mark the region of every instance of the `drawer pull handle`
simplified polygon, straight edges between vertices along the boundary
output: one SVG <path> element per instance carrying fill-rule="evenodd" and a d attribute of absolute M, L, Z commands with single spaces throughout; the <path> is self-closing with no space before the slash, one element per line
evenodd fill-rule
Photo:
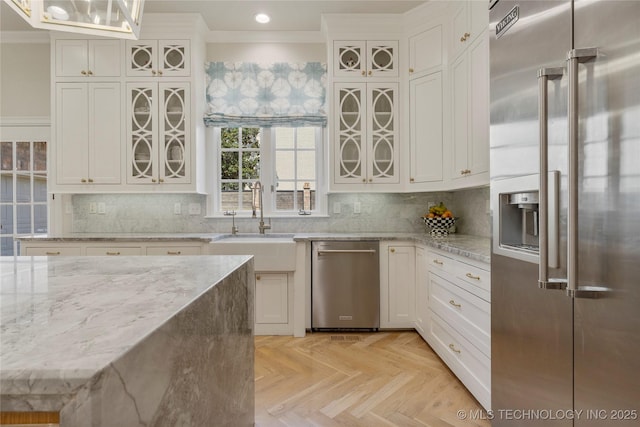
<path fill-rule="evenodd" d="M 452 342 L 450 345 L 449 343 L 449 348 L 454 352 L 458 354 L 462 353 L 461 352 L 461 350 L 455 348 L 454 344 Z"/>
<path fill-rule="evenodd" d="M 56 255 L 60 255 L 61 253 L 60 251 L 52 252 L 47 251 L 46 254 L 46 255 L 50 255 L 54 256 Z"/>
<path fill-rule="evenodd" d="M 453 306 L 457 308 L 461 308 L 461 304 L 456 303 L 454 300 L 450 300 L 449 303 Z"/>
<path fill-rule="evenodd" d="M 443 265 L 443 262 L 437 259 L 434 259 L 433 262 L 434 263 L 438 265 Z"/>
<path fill-rule="evenodd" d="M 480 280 L 480 276 L 475 276 L 470 273 L 466 273 L 466 277 L 471 278 L 469 279 Z"/>
<path fill-rule="evenodd" d="M 167 251 L 167 254 L 170 255 L 180 255 L 181 253 L 181 251 Z"/>
<path fill-rule="evenodd" d="M 120 255 L 120 252 L 111 252 L 107 251 L 106 254 L 107 255 L 111 256 L 115 256 Z"/>

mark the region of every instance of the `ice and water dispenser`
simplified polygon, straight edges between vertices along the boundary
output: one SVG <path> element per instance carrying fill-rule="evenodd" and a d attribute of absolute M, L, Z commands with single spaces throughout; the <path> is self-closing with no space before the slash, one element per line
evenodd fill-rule
<path fill-rule="evenodd" d="M 539 174 L 492 181 L 491 188 L 491 197 L 493 221 L 493 252 L 499 254 L 531 262 L 538 263 L 540 214 L 539 205 Z M 549 237 L 549 253 L 550 261 L 553 265 L 557 256 L 557 233 L 558 211 L 557 206 L 558 172 L 550 172 L 549 177 L 548 217 Z"/>

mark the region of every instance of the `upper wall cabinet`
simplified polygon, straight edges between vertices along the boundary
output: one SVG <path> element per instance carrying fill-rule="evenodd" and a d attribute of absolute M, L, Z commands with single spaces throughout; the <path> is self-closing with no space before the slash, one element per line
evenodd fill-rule
<path fill-rule="evenodd" d="M 190 63 L 190 45 L 189 40 L 139 40 L 137 41 L 127 41 L 126 47 L 127 69 L 127 76 L 132 77 L 187 77 L 191 74 Z"/>
<path fill-rule="evenodd" d="M 356 77 L 398 77 L 398 40 L 393 41 L 334 41 L 334 61 L 333 78 Z"/>
<path fill-rule="evenodd" d="M 439 70 L 442 65 L 443 54 L 442 37 L 442 24 L 438 24 L 424 31 L 410 37 L 409 38 L 409 78 L 411 79 L 419 77 L 436 69 Z"/>
<path fill-rule="evenodd" d="M 489 24 L 488 2 L 483 1 L 471 0 L 463 2 L 463 6 L 454 13 L 452 24 L 452 38 L 450 46 L 451 50 L 450 58 L 455 58 L 463 51 L 480 35 L 487 29 Z"/>
<path fill-rule="evenodd" d="M 55 71 L 56 77 L 74 77 L 78 78 L 99 77 L 119 77 L 121 74 L 121 42 L 118 40 L 80 40 L 74 39 L 66 40 L 62 39 L 55 41 Z"/>

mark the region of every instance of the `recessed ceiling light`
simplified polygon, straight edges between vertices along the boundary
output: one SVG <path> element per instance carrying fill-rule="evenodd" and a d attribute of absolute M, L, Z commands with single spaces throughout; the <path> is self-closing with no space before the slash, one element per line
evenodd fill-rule
<path fill-rule="evenodd" d="M 255 15 L 255 18 L 256 22 L 263 24 L 270 22 L 270 16 L 264 13 L 259 13 Z"/>

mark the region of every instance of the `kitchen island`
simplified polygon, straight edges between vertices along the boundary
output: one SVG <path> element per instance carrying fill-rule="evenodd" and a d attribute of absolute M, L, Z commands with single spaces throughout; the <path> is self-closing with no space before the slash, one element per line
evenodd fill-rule
<path fill-rule="evenodd" d="M 253 259 L 249 256 L 213 256 L 153 257 L 0 257 L 1 289 L 0 406 L 3 417 L 38 412 L 58 414 L 60 426 L 132 426 L 181 425 L 186 426 L 221 425 L 248 426 L 254 423 Z"/>

